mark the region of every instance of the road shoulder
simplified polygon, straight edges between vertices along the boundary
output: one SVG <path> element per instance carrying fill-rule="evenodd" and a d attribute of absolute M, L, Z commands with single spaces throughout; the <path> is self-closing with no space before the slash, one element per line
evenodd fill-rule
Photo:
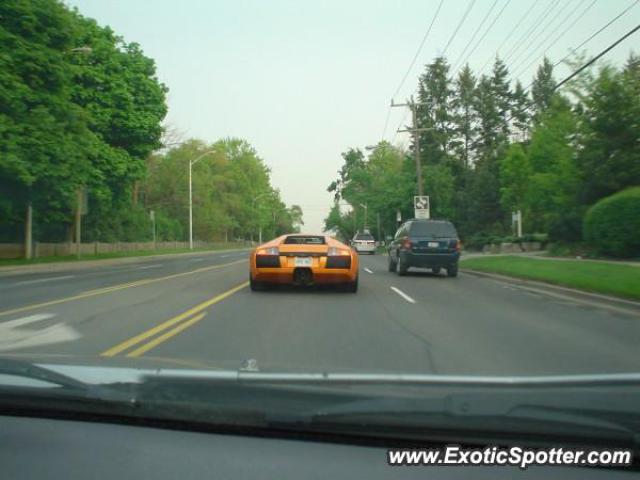
<path fill-rule="evenodd" d="M 518 286 L 533 292 L 554 296 L 554 297 L 589 304 L 625 314 L 640 315 L 640 302 L 592 292 L 566 287 L 544 282 L 475 270 L 464 267 L 460 267 L 462 272 L 479 277 L 492 279 L 498 281 Z"/>
<path fill-rule="evenodd" d="M 0 276 L 13 275 L 17 275 L 29 273 L 52 273 L 65 271 L 78 270 L 94 267 L 132 264 L 152 262 L 161 259 L 181 257 L 187 258 L 195 256 L 208 256 L 229 253 L 243 252 L 244 251 L 249 252 L 250 248 L 238 248 L 234 249 L 227 249 L 209 250 L 189 252 L 159 254 L 155 255 L 133 256 L 85 260 L 78 260 L 47 263 L 37 263 L 30 265 L 22 265 L 0 266 Z"/>

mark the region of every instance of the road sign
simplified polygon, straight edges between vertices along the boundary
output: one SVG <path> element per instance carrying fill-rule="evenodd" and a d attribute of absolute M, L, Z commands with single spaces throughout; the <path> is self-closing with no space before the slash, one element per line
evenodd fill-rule
<path fill-rule="evenodd" d="M 414 217 L 420 219 L 430 219 L 430 200 L 429 196 L 414 196 Z"/>

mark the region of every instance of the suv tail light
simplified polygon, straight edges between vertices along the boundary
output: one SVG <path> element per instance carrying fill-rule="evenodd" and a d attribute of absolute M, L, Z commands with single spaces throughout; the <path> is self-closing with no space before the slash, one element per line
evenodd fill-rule
<path fill-rule="evenodd" d="M 409 250 L 412 248 L 412 244 L 410 240 L 410 239 L 405 237 L 402 241 L 402 248 L 408 250 Z"/>
<path fill-rule="evenodd" d="M 462 244 L 460 240 L 456 240 L 454 244 L 454 249 L 458 252 L 460 252 L 462 247 Z"/>

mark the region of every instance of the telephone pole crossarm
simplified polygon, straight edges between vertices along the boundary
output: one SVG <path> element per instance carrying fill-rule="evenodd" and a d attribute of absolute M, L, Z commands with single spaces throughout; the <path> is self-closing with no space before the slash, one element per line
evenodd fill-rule
<path fill-rule="evenodd" d="M 419 134 L 422 131 L 432 130 L 431 129 L 418 127 L 417 114 L 417 107 L 428 105 L 426 104 L 418 104 L 414 102 L 412 97 L 410 102 L 399 104 L 395 104 L 392 99 L 391 103 L 391 107 L 409 107 L 412 114 L 413 129 L 399 130 L 397 132 L 407 132 L 412 133 L 414 140 L 414 153 L 417 183 L 417 192 L 419 196 L 423 196 L 422 168 L 420 159 Z"/>

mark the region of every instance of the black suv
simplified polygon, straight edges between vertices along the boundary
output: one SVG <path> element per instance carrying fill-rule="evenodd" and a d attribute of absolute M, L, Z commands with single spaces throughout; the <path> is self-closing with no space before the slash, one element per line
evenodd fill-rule
<path fill-rule="evenodd" d="M 461 245 L 455 228 L 451 222 L 442 220 L 411 219 L 402 224 L 396 233 L 394 239 L 389 246 L 388 253 L 388 261 L 389 271 L 394 271 L 403 276 L 410 267 L 430 268 L 437 275 L 444 267 L 449 277 L 456 277 L 458 272 L 458 263 Z"/>

